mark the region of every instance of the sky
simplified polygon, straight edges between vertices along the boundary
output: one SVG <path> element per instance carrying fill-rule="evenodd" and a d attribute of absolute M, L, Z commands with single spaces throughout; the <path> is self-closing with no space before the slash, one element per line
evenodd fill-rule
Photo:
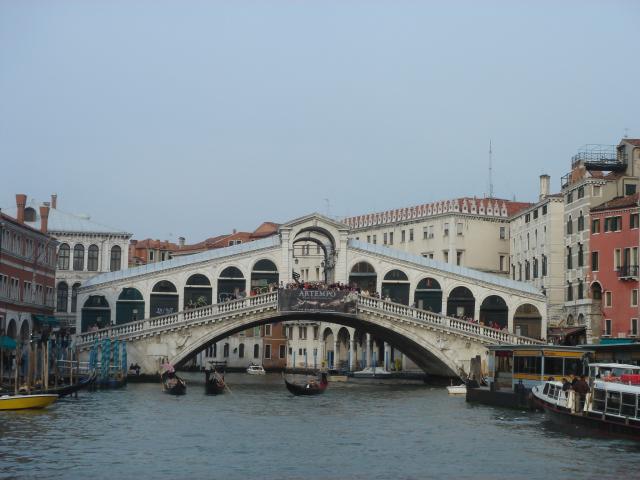
<path fill-rule="evenodd" d="M 60 210 L 89 214 L 94 221 L 131 232 L 135 238 L 186 239 L 188 244 L 235 229 L 251 231 L 264 221 L 284 222 L 314 212 L 342 217 L 466 196 L 483 196 L 489 193 L 489 141 L 492 145 L 494 197 L 536 202 L 541 174 L 550 174 L 552 191 L 560 191 L 560 177 L 569 171 L 571 158 L 584 144 L 617 144 L 622 137 L 640 138 L 640 40 L 640 1 L 612 1 L 341 1 L 55 0 L 0 0 L 0 207 L 14 207 L 16 192 L 44 202 L 56 192 Z"/>

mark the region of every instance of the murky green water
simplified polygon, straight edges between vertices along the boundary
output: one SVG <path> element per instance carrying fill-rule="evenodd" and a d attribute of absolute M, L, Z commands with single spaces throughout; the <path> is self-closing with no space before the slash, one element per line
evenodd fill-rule
<path fill-rule="evenodd" d="M 469 405 L 461 398 L 448 397 L 444 389 L 415 385 L 392 386 L 333 383 L 324 396 L 303 398 L 289 395 L 279 376 L 253 377 L 241 374 L 229 374 L 226 379 L 234 394 L 205 396 L 201 375 L 193 376 L 185 397 L 173 397 L 162 393 L 159 384 L 131 384 L 122 390 L 79 394 L 78 398 L 63 399 L 46 411 L 0 412 L 0 478 L 102 478 L 115 479 L 142 478 L 236 479 L 253 478 L 276 479 L 381 479 L 396 478 L 515 479 L 634 478 L 640 456 L 640 442 L 576 436 L 560 432 L 540 414 Z"/>

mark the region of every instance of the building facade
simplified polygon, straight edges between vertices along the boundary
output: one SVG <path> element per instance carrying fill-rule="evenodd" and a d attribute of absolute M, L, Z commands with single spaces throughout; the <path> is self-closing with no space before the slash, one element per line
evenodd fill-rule
<path fill-rule="evenodd" d="M 562 194 L 549 194 L 550 180 L 549 175 L 541 175 L 540 180 L 540 200 L 535 204 L 519 212 L 511 218 L 509 223 L 511 247 L 511 279 L 522 281 L 535 285 L 548 298 L 547 312 L 550 327 L 556 327 L 564 321 L 564 237 L 563 230 L 564 206 Z"/>
<path fill-rule="evenodd" d="M 600 328 L 602 341 L 609 338 L 637 338 L 639 334 L 638 324 L 640 317 L 638 297 L 639 287 L 639 262 L 638 251 L 640 244 L 638 193 L 615 199 L 591 209 L 590 248 L 590 275 L 593 306 L 601 311 L 602 321 Z"/>
<path fill-rule="evenodd" d="M 40 228 L 36 229 L 26 224 L 26 220 L 31 220 L 34 212 L 25 209 L 26 196 L 20 194 L 16 196 L 17 214 L 15 218 L 0 212 L 0 336 L 7 335 L 13 339 L 25 341 L 43 325 L 53 325 L 52 316 L 54 311 L 55 291 L 56 240 L 47 234 L 47 221 L 50 207 L 43 205 L 39 210 L 41 221 Z"/>
<path fill-rule="evenodd" d="M 572 158 L 572 170 L 562 178 L 562 192 L 565 203 L 564 221 L 565 241 L 565 325 L 570 326 L 584 326 L 587 343 L 597 342 L 602 332 L 603 319 L 600 303 L 597 299 L 598 292 L 591 291 L 592 282 L 588 260 L 591 254 L 589 225 L 591 209 L 614 198 L 632 194 L 638 190 L 640 166 L 640 140 L 624 139 L 616 146 L 588 145 Z"/>

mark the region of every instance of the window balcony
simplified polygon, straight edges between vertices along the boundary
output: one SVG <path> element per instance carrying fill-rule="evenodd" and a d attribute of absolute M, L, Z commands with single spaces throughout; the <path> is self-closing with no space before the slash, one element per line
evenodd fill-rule
<path fill-rule="evenodd" d="M 638 280 L 639 276 L 639 265 L 624 265 L 619 267 L 617 271 L 619 279 L 624 280 Z"/>

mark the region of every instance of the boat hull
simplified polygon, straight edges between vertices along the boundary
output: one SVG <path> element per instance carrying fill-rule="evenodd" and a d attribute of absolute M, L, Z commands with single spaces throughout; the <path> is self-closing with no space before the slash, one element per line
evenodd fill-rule
<path fill-rule="evenodd" d="M 47 407 L 58 399 L 58 395 L 54 394 L 42 394 L 40 395 L 20 395 L 0 397 L 0 410 L 12 410 L 35 409 L 41 409 Z"/>
<path fill-rule="evenodd" d="M 173 395 L 186 395 L 186 382 L 180 377 L 176 375 L 169 377 L 163 374 L 162 379 L 163 391 L 168 394 Z M 176 382 L 172 382 L 175 378 Z"/>

